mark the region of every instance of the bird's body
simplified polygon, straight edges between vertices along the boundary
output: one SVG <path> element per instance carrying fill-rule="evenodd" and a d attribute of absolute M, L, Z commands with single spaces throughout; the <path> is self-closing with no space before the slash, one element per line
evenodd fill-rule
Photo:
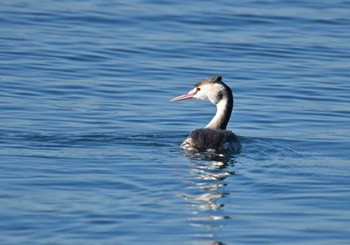
<path fill-rule="evenodd" d="M 182 148 L 188 151 L 200 152 L 204 152 L 208 150 L 214 150 L 219 153 L 236 153 L 241 147 L 238 139 L 236 135 L 232 132 L 228 130 L 218 129 L 204 128 L 200 128 L 202 129 L 197 129 L 191 132 L 189 136 L 185 139 L 181 145 L 181 149 Z"/>
<path fill-rule="evenodd" d="M 179 101 L 194 98 L 203 100 L 207 100 L 216 105 L 217 111 L 215 115 L 205 128 L 195 130 L 185 139 L 181 145 L 182 148 L 188 151 L 199 152 L 204 152 L 210 150 L 214 150 L 219 153 L 235 153 L 239 152 L 241 145 L 237 136 L 232 131 L 226 130 L 233 108 L 233 97 L 231 89 L 226 84 L 222 82 L 222 76 L 211 78 L 197 83 L 192 90 L 185 94 L 172 99 L 171 101 Z"/>

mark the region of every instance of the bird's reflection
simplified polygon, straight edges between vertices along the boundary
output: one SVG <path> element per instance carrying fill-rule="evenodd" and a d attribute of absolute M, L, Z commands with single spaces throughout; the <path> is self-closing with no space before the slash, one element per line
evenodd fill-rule
<path fill-rule="evenodd" d="M 191 215 L 188 219 L 191 225 L 200 228 L 199 234 L 193 234 L 197 237 L 206 238 L 209 242 L 204 244 L 225 244 L 220 241 L 209 241 L 217 238 L 215 232 L 216 229 L 222 227 L 224 223 L 222 220 L 232 219 L 231 217 L 225 214 L 223 199 L 230 193 L 224 192 L 223 188 L 227 186 L 227 181 L 224 181 L 229 177 L 235 175 L 235 171 L 230 171 L 233 167 L 235 162 L 234 160 L 221 155 L 211 156 L 196 154 L 194 155 L 188 155 L 188 157 L 191 161 L 191 167 L 190 169 L 194 176 L 188 181 L 188 193 L 184 194 L 183 197 L 190 205 L 192 210 Z"/>

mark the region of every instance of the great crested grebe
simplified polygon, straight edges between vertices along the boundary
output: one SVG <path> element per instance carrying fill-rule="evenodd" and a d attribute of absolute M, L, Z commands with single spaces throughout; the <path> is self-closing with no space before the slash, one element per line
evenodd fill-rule
<path fill-rule="evenodd" d="M 226 129 L 228 123 L 233 109 L 233 97 L 231 89 L 223 82 L 221 76 L 210 78 L 199 82 L 188 92 L 172 99 L 171 102 L 185 100 L 193 98 L 203 100 L 208 100 L 216 106 L 217 110 L 215 115 L 205 128 L 197 129 L 191 132 L 191 134 L 185 139 L 181 145 L 182 148 L 188 151 L 203 152 L 210 150 L 214 150 L 219 153 L 238 153 L 241 147 L 238 137 L 232 132 Z"/>

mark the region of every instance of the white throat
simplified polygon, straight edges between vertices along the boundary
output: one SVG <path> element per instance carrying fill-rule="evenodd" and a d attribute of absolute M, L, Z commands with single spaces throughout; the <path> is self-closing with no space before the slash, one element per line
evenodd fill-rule
<path fill-rule="evenodd" d="M 218 129 L 226 129 L 226 125 L 228 121 L 231 113 L 227 110 L 232 110 L 232 107 L 231 109 L 227 108 L 228 103 L 227 99 L 223 99 L 218 103 L 216 104 L 217 110 L 215 115 L 205 128 Z"/>

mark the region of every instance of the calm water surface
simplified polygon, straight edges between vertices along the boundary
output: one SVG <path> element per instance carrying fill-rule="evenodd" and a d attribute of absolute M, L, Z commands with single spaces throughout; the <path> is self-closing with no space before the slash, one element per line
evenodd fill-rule
<path fill-rule="evenodd" d="M 167 1 L 52 1 L 48 0 L 28 1 L 15 0 L 0 2 L 0 187 L 0 244 L 350 244 L 350 81 L 350 2 L 345 0 L 321 1 L 196 1 L 189 2 Z M 229 127 L 240 137 L 243 147 L 241 153 L 226 161 L 201 160 L 187 155 L 179 149 L 179 144 L 191 130 L 205 126 L 215 111 L 214 106 L 202 101 L 169 103 L 169 99 L 189 90 L 197 81 L 220 74 L 235 93 L 235 108 Z"/>

